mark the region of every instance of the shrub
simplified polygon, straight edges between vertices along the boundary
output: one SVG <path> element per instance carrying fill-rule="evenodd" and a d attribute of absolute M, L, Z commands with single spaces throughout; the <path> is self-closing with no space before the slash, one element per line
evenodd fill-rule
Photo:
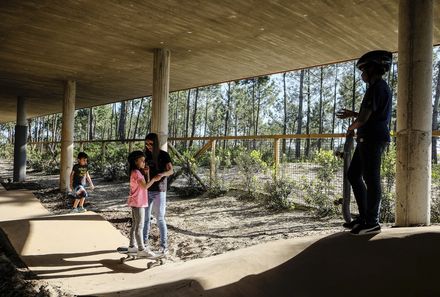
<path fill-rule="evenodd" d="M 93 169 L 97 169 L 101 168 L 104 179 L 108 181 L 115 181 L 119 180 L 128 179 L 128 164 L 127 159 L 128 155 L 128 151 L 125 146 L 108 144 L 106 147 L 106 151 L 104 159 L 104 162 L 101 162 L 101 148 L 94 150 L 88 150 L 85 152 L 90 152 L 89 158 L 89 162 Z"/>
<path fill-rule="evenodd" d="M 396 150 L 394 144 L 390 144 L 390 145 L 384 153 L 382 158 L 381 175 L 383 184 L 382 191 L 382 197 L 380 209 L 380 222 L 394 222 L 395 218 L 395 199 L 396 197 L 394 188 L 396 171 Z"/>
<path fill-rule="evenodd" d="M 214 176 L 210 182 L 210 185 L 207 191 L 207 196 L 211 198 L 214 198 L 222 196 L 227 193 L 229 189 L 227 187 L 225 183 L 225 179 L 218 178 L 217 174 L 216 176 Z M 216 164 L 215 162 L 216 169 L 218 169 L 220 162 L 218 158 L 216 158 Z"/>
<path fill-rule="evenodd" d="M 56 145 L 50 144 L 44 150 L 40 150 L 35 148 L 30 147 L 30 148 L 27 152 L 27 166 L 37 171 L 41 171 L 47 174 L 58 174 L 60 169 L 60 162 L 59 164 L 60 156 L 60 150 Z"/>
<path fill-rule="evenodd" d="M 13 159 L 14 149 L 14 145 L 9 143 L 0 143 L 0 158 L 3 159 L 11 160 Z"/>
<path fill-rule="evenodd" d="M 243 151 L 237 156 L 236 160 L 238 167 L 240 173 L 243 178 L 243 186 L 246 192 L 239 198 L 249 199 L 253 200 L 257 198 L 257 175 L 265 171 L 268 165 L 261 159 L 261 152 L 254 150 L 249 153 L 248 151 Z"/>
<path fill-rule="evenodd" d="M 278 178 L 266 183 L 265 187 L 265 191 L 267 195 L 265 199 L 265 203 L 268 208 L 275 210 L 284 210 L 293 209 L 294 205 L 292 199 L 288 198 L 294 188 L 294 182 L 290 181 L 285 178 Z"/>
<path fill-rule="evenodd" d="M 433 164 L 432 167 L 432 191 L 431 212 L 431 219 L 433 223 L 440 223 L 440 198 L 437 193 L 440 187 L 440 164 Z"/>
<path fill-rule="evenodd" d="M 302 179 L 302 189 L 306 192 L 305 199 L 306 203 L 313 207 L 317 215 L 321 217 L 333 215 L 338 211 L 335 201 L 337 200 L 336 189 L 333 180 L 336 172 L 342 167 L 341 160 L 335 157 L 332 151 L 322 150 L 315 154 L 313 161 L 319 165 L 319 169 L 317 173 L 317 178 L 310 182 L 304 176 Z"/>

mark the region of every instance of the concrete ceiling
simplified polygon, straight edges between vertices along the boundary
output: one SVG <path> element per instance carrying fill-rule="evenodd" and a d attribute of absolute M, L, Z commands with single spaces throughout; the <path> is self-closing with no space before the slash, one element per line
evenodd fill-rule
<path fill-rule="evenodd" d="M 61 112 L 63 93 L 63 81 L 70 79 L 77 80 L 77 108 L 92 106 L 151 95 L 152 91 L 152 48 L 168 47 L 171 51 L 171 70 L 170 89 L 174 91 L 226 81 L 358 58 L 364 52 L 375 49 L 397 50 L 398 0 L 307 0 L 267 0 L 255 1 L 219 0 L 214 1 L 182 0 L 141 1 L 119 0 L 94 1 L 78 0 L 51 1 L 47 0 L 1 0 L 0 8 L 0 122 L 15 121 L 16 96 L 27 97 L 29 117 Z M 434 44 L 440 43 L 440 0 L 434 0 Z"/>

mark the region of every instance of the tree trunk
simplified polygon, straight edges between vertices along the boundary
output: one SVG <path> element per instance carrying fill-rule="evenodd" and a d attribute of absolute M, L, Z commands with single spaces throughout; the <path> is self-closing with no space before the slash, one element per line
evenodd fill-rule
<path fill-rule="evenodd" d="M 310 134 L 310 111 L 311 113 L 310 106 L 311 102 L 310 87 L 310 71 L 308 68 L 307 73 L 307 115 L 306 130 L 306 134 Z M 306 139 L 305 155 L 308 159 L 310 156 L 310 138 L 309 138 Z"/>
<path fill-rule="evenodd" d="M 140 115 L 142 112 L 143 103 L 145 98 L 143 97 L 142 96 L 140 103 L 136 117 L 136 120 L 134 129 L 133 138 L 135 139 L 137 138 L 138 130 L 139 119 Z"/>
<path fill-rule="evenodd" d="M 185 137 L 187 138 L 189 135 L 189 128 L 190 106 L 190 102 L 191 90 L 192 89 L 188 90 L 187 101 L 186 107 L 185 128 Z M 187 148 L 187 143 L 185 140 L 185 148 Z"/>
<path fill-rule="evenodd" d="M 354 112 L 356 105 L 356 63 L 354 60 L 353 65 L 353 72 L 352 95 L 352 109 Z M 354 121 L 353 119 L 352 121 Z"/>
<path fill-rule="evenodd" d="M 206 100 L 205 109 L 205 113 L 204 130 L 204 137 L 208 136 L 207 135 L 207 129 L 208 115 L 209 101 L 207 97 Z"/>
<path fill-rule="evenodd" d="M 50 121 L 50 116 L 48 116 L 50 115 L 46 116 L 45 124 L 46 130 L 46 136 L 45 141 L 47 141 L 48 143 L 49 139 Z"/>
<path fill-rule="evenodd" d="M 27 141 L 30 142 L 32 142 L 32 119 L 28 119 L 28 137 Z"/>
<path fill-rule="evenodd" d="M 126 102 L 124 101 L 121 102 L 120 113 L 118 129 L 118 139 L 122 141 L 122 143 L 125 143 L 126 135 L 125 136 L 126 120 Z"/>
<path fill-rule="evenodd" d="M 337 92 L 338 74 L 338 67 L 339 66 L 335 65 L 335 72 L 334 91 L 334 98 L 333 107 L 332 126 L 332 134 L 336 133 L 335 132 L 335 125 L 336 115 L 337 97 Z M 334 138 L 331 138 L 331 150 L 333 150 L 334 146 Z"/>
<path fill-rule="evenodd" d="M 179 124 L 179 120 L 178 113 L 180 100 L 181 94 L 183 92 L 179 91 L 177 95 L 177 96 L 174 113 L 174 137 L 177 137 L 178 133 Z"/>
<path fill-rule="evenodd" d="M 199 92 L 199 88 L 196 88 L 196 92 L 194 102 L 194 108 L 192 120 L 192 124 L 191 137 L 192 138 L 195 136 L 196 127 L 197 115 L 197 108 Z M 191 147 L 193 143 L 193 140 L 191 139 L 190 142 L 189 143 L 189 147 Z"/>
<path fill-rule="evenodd" d="M 302 134 L 302 130 L 303 112 L 303 94 L 304 74 L 304 70 L 301 70 L 300 73 L 299 102 L 298 106 L 297 127 L 297 134 Z M 299 159 L 301 155 L 301 150 L 300 152 L 301 147 L 301 143 L 299 138 L 297 138 L 296 141 L 295 158 Z"/>
<path fill-rule="evenodd" d="M 228 135 L 228 131 L 229 113 L 231 97 L 231 84 L 229 81 L 228 85 L 227 100 L 227 102 L 225 110 L 225 115 L 224 136 L 226 136 Z M 225 150 L 226 146 L 226 140 L 224 140 L 223 143 L 223 150 Z"/>
<path fill-rule="evenodd" d="M 88 113 L 88 140 L 92 140 L 94 139 L 93 132 L 93 112 L 92 108 L 89 108 Z"/>
<path fill-rule="evenodd" d="M 322 134 L 323 126 L 322 114 L 323 96 L 323 66 L 321 66 L 320 69 L 320 87 L 319 106 L 319 129 L 318 133 L 321 134 Z M 321 138 L 318 138 L 317 146 L 319 152 L 321 149 Z"/>
<path fill-rule="evenodd" d="M 286 73 L 284 73 L 283 76 L 283 102 L 284 116 L 283 131 L 283 135 L 286 135 L 287 133 L 288 120 L 287 103 L 287 94 L 286 77 Z M 283 139 L 282 142 L 282 154 L 283 156 L 286 152 L 286 139 Z"/>
<path fill-rule="evenodd" d="M 435 90 L 434 99 L 433 111 L 432 120 L 432 129 L 433 131 L 438 130 L 439 126 L 438 121 L 438 108 L 440 96 L 440 60 L 437 64 L 438 71 Z M 432 141 L 432 161 L 435 165 L 436 164 L 438 163 L 437 150 L 437 138 L 433 136 Z"/>
<path fill-rule="evenodd" d="M 129 136 L 131 136 L 131 129 L 133 116 L 134 110 L 135 109 L 134 106 L 135 100 L 131 100 L 130 116 L 128 122 L 127 138 L 130 139 L 134 138 Z"/>
<path fill-rule="evenodd" d="M 251 122 L 252 132 L 256 131 L 255 130 L 256 125 L 255 122 L 255 107 L 256 97 L 255 86 L 257 82 L 256 80 L 258 79 L 254 78 L 252 80 L 252 124 Z M 253 147 L 255 150 L 256 146 L 256 142 L 257 141 L 253 140 Z M 251 131 L 248 132 L 250 132 L 249 135 L 251 135 Z"/>

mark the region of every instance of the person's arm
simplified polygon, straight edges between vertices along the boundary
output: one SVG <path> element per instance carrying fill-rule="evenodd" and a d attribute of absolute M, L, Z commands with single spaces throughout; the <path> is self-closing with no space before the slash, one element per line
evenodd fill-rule
<path fill-rule="evenodd" d="M 372 113 L 372 110 L 369 108 L 362 108 L 355 121 L 348 127 L 348 131 L 353 131 L 363 126 L 368 120 Z"/>
<path fill-rule="evenodd" d="M 159 174 L 163 177 L 164 176 L 169 176 L 173 175 L 174 172 L 173 167 L 171 162 L 168 162 L 166 165 L 166 171 Z"/>
<path fill-rule="evenodd" d="M 93 183 L 90 175 L 88 171 L 87 170 L 86 177 L 86 178 L 90 187 L 91 187 L 91 189 L 92 191 L 95 187 Z"/>
<path fill-rule="evenodd" d="M 160 180 L 161 178 L 161 176 L 160 175 L 156 175 L 156 176 L 152 178 L 152 179 L 147 182 L 146 182 L 144 178 L 143 179 L 139 179 L 138 181 L 141 187 L 145 188 L 146 189 L 150 188 L 153 184 L 155 182 Z"/>
<path fill-rule="evenodd" d="M 357 112 L 350 110 L 344 109 L 342 109 L 336 113 L 336 115 L 339 119 L 354 118 L 358 117 L 359 114 Z"/>
<path fill-rule="evenodd" d="M 70 177 L 69 192 L 72 192 L 73 190 L 73 185 L 74 171 L 72 170 Z"/>

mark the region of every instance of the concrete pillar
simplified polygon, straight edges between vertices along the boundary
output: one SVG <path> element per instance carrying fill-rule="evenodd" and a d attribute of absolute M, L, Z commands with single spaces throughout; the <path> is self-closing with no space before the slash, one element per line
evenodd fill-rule
<path fill-rule="evenodd" d="M 75 108 L 76 86 L 76 82 L 71 80 L 65 82 L 64 93 L 63 107 L 62 120 L 61 151 L 60 170 L 60 191 L 68 191 L 70 184 L 70 176 L 73 164 L 74 134 L 74 120 Z"/>
<path fill-rule="evenodd" d="M 170 63 L 170 51 L 167 49 L 154 49 L 153 81 L 152 111 L 151 124 L 151 128 L 152 132 L 157 133 L 159 138 L 160 146 L 162 150 L 167 151 L 168 125 L 168 115 L 169 93 Z"/>
<path fill-rule="evenodd" d="M 433 4 L 432 0 L 401 0 L 399 5 L 398 66 L 399 77 L 398 83 L 397 123 L 396 206 L 396 226 L 430 225 L 431 175 L 431 151 L 432 117 L 432 72 Z"/>
<path fill-rule="evenodd" d="M 27 122 L 26 118 L 27 116 L 25 99 L 22 97 L 17 97 L 17 114 L 15 130 L 14 155 L 13 178 L 13 182 L 20 182 L 25 181 L 26 177 L 26 153 L 27 131 Z"/>

